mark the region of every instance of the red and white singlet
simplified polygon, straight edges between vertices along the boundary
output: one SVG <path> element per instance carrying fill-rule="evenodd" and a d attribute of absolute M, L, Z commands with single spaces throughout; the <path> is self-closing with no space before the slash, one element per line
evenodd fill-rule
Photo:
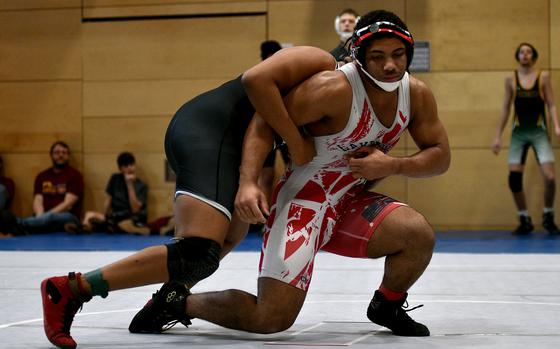
<path fill-rule="evenodd" d="M 308 288 L 312 273 L 315 254 L 337 234 L 342 215 L 349 205 L 356 205 L 360 208 L 351 210 L 361 212 L 364 207 L 356 198 L 360 198 L 363 203 L 380 200 L 385 203 L 381 208 L 405 205 L 379 194 L 364 192 L 365 180 L 353 177 L 344 155 L 363 146 L 375 146 L 386 153 L 396 144 L 408 124 L 410 115 L 409 76 L 405 74 L 398 89 L 398 108 L 391 126 L 385 127 L 375 115 L 355 64 L 347 64 L 339 68 L 346 76 L 352 88 L 353 96 L 351 111 L 347 124 L 343 130 L 335 134 L 315 138 L 316 155 L 311 162 L 303 166 L 289 166 L 274 191 L 271 212 L 265 231 L 260 264 L 260 277 L 274 278 L 304 290 Z M 365 221 L 363 231 L 346 234 L 354 236 L 354 240 L 337 239 L 347 246 L 329 246 L 328 251 L 344 255 L 362 256 L 364 252 L 347 253 L 349 249 L 363 249 L 364 239 L 368 240 L 379 222 Z M 384 217 L 386 212 L 379 216 Z"/>

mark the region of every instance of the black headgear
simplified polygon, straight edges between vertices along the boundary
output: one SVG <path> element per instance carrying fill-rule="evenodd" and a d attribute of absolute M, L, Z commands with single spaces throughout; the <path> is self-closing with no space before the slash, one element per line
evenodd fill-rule
<path fill-rule="evenodd" d="M 353 58 L 358 61 L 361 65 L 365 65 L 365 51 L 360 48 L 365 47 L 365 43 L 372 39 L 377 35 L 384 33 L 392 34 L 400 39 L 404 42 L 406 51 L 407 61 L 407 71 L 412 61 L 414 50 L 414 40 L 410 32 L 391 22 L 387 21 L 379 21 L 359 29 L 355 30 L 352 39 L 351 53 Z"/>

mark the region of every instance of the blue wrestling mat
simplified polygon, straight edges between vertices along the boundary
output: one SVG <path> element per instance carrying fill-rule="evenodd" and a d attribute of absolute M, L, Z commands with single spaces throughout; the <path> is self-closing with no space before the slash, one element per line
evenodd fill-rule
<path fill-rule="evenodd" d="M 49 234 L 6 238 L 0 239 L 0 250 L 9 251 L 19 250 L 24 251 L 135 251 L 154 245 L 167 244 L 172 240 L 170 236 L 140 236 L 121 234 L 109 234 L 73 235 L 65 233 L 53 233 Z M 560 253 L 560 237 L 552 237 L 545 233 L 539 232 L 526 236 L 512 236 L 508 231 L 452 231 L 437 233 L 436 252 L 447 253 Z M 249 233 L 243 242 L 234 251 L 259 251 L 261 247 L 261 237 L 256 233 Z"/>

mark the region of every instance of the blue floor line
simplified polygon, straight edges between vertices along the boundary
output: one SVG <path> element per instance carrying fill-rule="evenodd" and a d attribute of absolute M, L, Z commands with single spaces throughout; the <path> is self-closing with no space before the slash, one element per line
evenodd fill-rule
<path fill-rule="evenodd" d="M 136 251 L 151 246 L 171 243 L 171 236 L 140 236 L 121 234 L 112 235 L 108 234 L 74 235 L 63 233 L 48 234 L 7 238 L 0 239 L 0 251 Z M 553 237 L 540 231 L 527 236 L 513 236 L 507 231 L 452 231 L 436 233 L 436 244 L 435 251 L 445 253 L 560 253 L 560 237 Z M 261 237 L 255 233 L 249 233 L 245 239 L 236 247 L 235 251 L 261 251 Z"/>

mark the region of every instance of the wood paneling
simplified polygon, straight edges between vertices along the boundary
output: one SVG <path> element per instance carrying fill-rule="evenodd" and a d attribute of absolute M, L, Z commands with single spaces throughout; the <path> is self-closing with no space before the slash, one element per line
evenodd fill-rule
<path fill-rule="evenodd" d="M 516 209 L 508 185 L 507 151 L 504 151 L 497 157 L 488 150 L 461 149 L 452 151 L 452 162 L 449 171 L 444 175 L 427 179 L 409 179 L 408 185 L 409 201 L 411 206 L 425 215 L 432 224 L 441 229 L 479 229 L 483 227 L 487 229 L 503 229 L 512 228 L 517 224 Z M 542 180 L 539 169 L 532 153 L 530 152 L 524 177 L 524 184 L 529 210 L 533 217 L 540 217 L 543 205 L 543 191 Z"/>
<path fill-rule="evenodd" d="M 511 69 L 515 68 L 514 52 L 519 43 L 526 41 L 530 42 L 539 50 L 541 66 L 549 66 L 549 9 L 549 0 L 526 1 L 522 0 L 455 0 L 451 2 L 447 0 L 419 0 L 406 2 L 407 24 L 416 40 L 429 40 L 431 47 L 431 66 L 433 71 L 450 70 L 470 71 L 475 70 L 496 70 Z"/>
<path fill-rule="evenodd" d="M 129 18 L 134 17 L 165 16 L 190 15 L 234 14 L 261 13 L 266 13 L 266 3 L 262 0 L 260 1 L 237 1 L 211 2 L 211 1 L 186 4 L 176 3 L 165 4 L 152 2 L 152 4 L 146 5 L 139 5 L 125 6 L 119 5 L 111 7 L 85 7 L 83 13 L 84 19 L 103 18 L 125 17 Z"/>
<path fill-rule="evenodd" d="M 244 17 L 198 18 L 163 20 L 90 23 L 84 23 L 84 80 L 90 81 L 109 80 L 152 80 L 193 78 L 198 79 L 224 79 L 233 78 L 250 66 L 259 62 L 260 42 L 265 39 L 265 15 Z"/>
<path fill-rule="evenodd" d="M 42 9 L 60 9 L 77 8 L 81 8 L 82 4 L 81 0 L 18 0 L 0 0 L 0 11 L 7 10 L 19 10 Z"/>
<path fill-rule="evenodd" d="M 335 48 L 339 43 L 339 38 L 334 29 L 334 19 L 344 8 L 354 8 L 358 13 L 363 14 L 375 9 L 382 8 L 392 11 L 404 17 L 405 13 L 405 0 L 390 1 L 374 0 L 353 0 L 343 2 L 334 0 L 269 0 L 269 38 L 284 43 L 291 43 L 295 45 L 310 45 L 319 47 L 329 51 Z"/>
<path fill-rule="evenodd" d="M 81 110 L 82 106 L 81 97 L 81 82 L 64 82 L 26 82 L 0 83 L 0 151 L 11 152 L 47 152 L 53 142 L 57 140 L 63 140 L 67 142 L 73 151 L 81 151 Z"/>
<path fill-rule="evenodd" d="M 242 3 L 266 3 L 266 0 L 203 0 L 205 1 L 197 0 L 82 0 L 84 8 L 101 7 L 106 7 L 119 6 L 123 7 L 130 6 L 155 5 L 163 5 L 186 4 L 198 4 L 202 3 L 211 4 L 219 4 Z"/>
<path fill-rule="evenodd" d="M 554 69 L 560 69 L 560 45 L 557 44 L 560 42 L 560 2 L 556 0 L 550 0 L 550 40 L 551 68 Z"/>
<path fill-rule="evenodd" d="M 85 117 L 93 116 L 97 117 L 104 116 L 110 117 L 115 116 L 129 116 L 133 115 L 142 116 L 165 115 L 171 116 L 182 104 L 203 92 L 218 87 L 225 80 L 178 80 L 156 81 L 134 81 L 112 82 L 84 82 L 84 103 L 83 108 Z"/>
<path fill-rule="evenodd" d="M 0 80 L 46 80 L 81 79 L 81 9 L 69 10 L 60 10 L 0 12 Z"/>
<path fill-rule="evenodd" d="M 163 142 L 166 129 L 171 117 L 129 117 L 127 118 L 90 118 L 84 119 L 84 124 L 83 141 L 85 154 L 105 152 L 108 153 L 114 153 L 126 150 L 134 152 L 152 152 L 163 153 Z"/>

